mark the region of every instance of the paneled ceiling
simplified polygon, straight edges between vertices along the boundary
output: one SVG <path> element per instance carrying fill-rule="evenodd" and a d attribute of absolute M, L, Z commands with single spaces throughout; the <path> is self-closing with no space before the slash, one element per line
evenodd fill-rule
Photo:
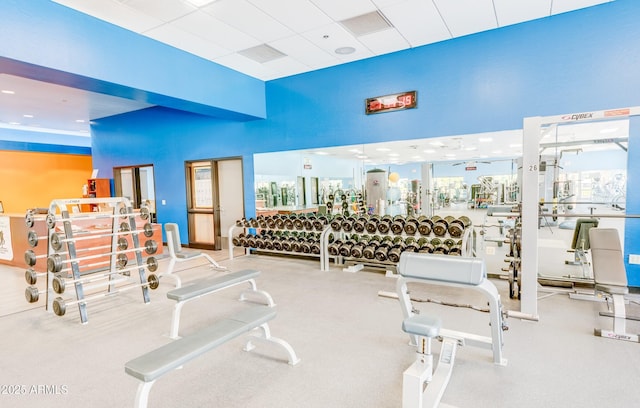
<path fill-rule="evenodd" d="M 269 80 L 311 71 L 489 30 L 608 2 L 604 0 L 209 0 L 51 0 L 57 3 L 175 47 L 261 80 Z M 57 132 L 89 136 L 89 122 L 95 119 L 144 108 L 148 105 L 125 99 L 53 85 L 0 73 L 0 127 Z M 451 160 L 466 160 L 497 156 L 485 144 L 466 137 L 464 146 L 457 139 L 446 139 L 444 145 L 436 148 L 443 158 L 445 154 L 458 154 Z M 402 155 L 428 155 L 429 147 L 414 141 L 403 147 Z M 518 155 L 517 143 L 507 143 L 499 156 Z M 388 152 L 382 152 L 375 161 L 389 162 Z M 366 154 L 374 158 L 377 147 L 371 147 Z M 352 155 L 356 147 L 341 149 Z M 476 148 L 461 155 L 473 143 Z"/>
<path fill-rule="evenodd" d="M 269 80 L 315 70 L 489 30 L 608 2 L 608 0 L 90 0 L 52 0 L 58 3 L 260 79 Z"/>

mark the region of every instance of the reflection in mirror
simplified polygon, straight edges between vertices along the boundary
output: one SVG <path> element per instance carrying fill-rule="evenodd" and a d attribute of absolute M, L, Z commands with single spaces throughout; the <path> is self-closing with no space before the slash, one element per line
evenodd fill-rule
<path fill-rule="evenodd" d="M 129 199 L 134 209 L 138 209 L 144 205 L 149 207 L 152 217 L 152 222 L 156 221 L 156 204 L 155 195 L 154 172 L 153 165 L 139 165 L 134 166 L 118 167 L 113 169 L 115 190 L 116 197 L 124 197 Z"/>

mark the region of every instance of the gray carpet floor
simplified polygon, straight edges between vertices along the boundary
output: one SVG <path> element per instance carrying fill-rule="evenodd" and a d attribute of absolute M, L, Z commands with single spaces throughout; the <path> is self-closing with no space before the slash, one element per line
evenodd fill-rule
<path fill-rule="evenodd" d="M 243 339 L 239 337 L 158 380 L 151 391 L 149 407 L 299 408 L 354 407 L 401 407 L 402 373 L 414 360 L 414 352 L 401 328 L 402 314 L 397 300 L 378 295 L 380 291 L 395 291 L 395 279 L 375 271 L 346 272 L 334 264 L 329 272 L 320 271 L 318 261 L 249 254 L 220 262 L 231 270 L 261 269 L 258 287 L 269 292 L 277 303 L 278 316 L 270 324 L 273 335 L 289 341 L 302 361 L 296 366 L 289 366 L 281 349 L 260 343 L 253 353 L 242 351 Z M 124 373 L 125 362 L 167 342 L 173 304 L 165 295 L 172 287 L 171 281 L 163 280 L 158 290 L 151 292 L 151 303 L 145 304 L 138 289 L 88 303 L 88 324 L 81 325 L 76 307 L 71 307 L 63 318 L 44 310 L 44 301 L 28 305 L 22 296 L 25 286 L 22 268 L 0 267 L 3 285 L 0 295 L 0 407 L 133 407 L 138 381 Z M 539 302 L 539 323 L 508 318 L 509 330 L 505 332 L 504 356 L 509 360 L 507 366 L 493 365 L 490 351 L 467 346 L 459 348 L 452 377 L 442 402 L 459 407 L 634 407 L 640 402 L 640 344 L 598 338 L 592 335 L 594 327 L 611 327 L 612 320 L 598 315 L 605 303 L 572 300 L 565 294 L 544 294 Z M 186 335 L 247 305 L 237 299 L 243 287 L 239 286 L 192 301 L 184 307 L 180 334 Z M 416 309 L 442 317 L 444 327 L 489 336 L 488 314 L 468 309 L 444 306 L 429 302 L 413 302 Z M 411 286 L 413 298 L 487 306 L 478 294 L 425 285 Z M 177 265 L 184 282 L 217 273 L 199 259 Z M 508 300 L 506 280 L 494 279 L 506 308 L 518 309 L 518 301 Z M 628 321 L 629 332 L 640 333 L 640 322 Z M 635 302 L 628 305 L 629 314 L 640 315 L 640 307 Z M 168 259 L 160 261 L 160 271 L 167 267 Z M 211 253 L 220 260 L 227 251 Z M 434 353 L 439 353 L 439 343 L 434 344 Z"/>

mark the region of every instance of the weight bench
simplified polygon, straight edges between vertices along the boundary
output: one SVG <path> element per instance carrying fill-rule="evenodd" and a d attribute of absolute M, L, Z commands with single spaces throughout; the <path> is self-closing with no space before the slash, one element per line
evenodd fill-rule
<path fill-rule="evenodd" d="M 613 339 L 640 342 L 640 335 L 626 333 L 626 322 L 625 297 L 629 292 L 626 271 L 618 231 L 612 228 L 591 228 L 589 232 L 596 295 L 604 295 L 609 313 L 600 312 L 600 315 L 607 315 L 613 317 L 613 330 L 594 329 L 594 335 Z"/>
<path fill-rule="evenodd" d="M 416 361 L 403 372 L 403 408 L 412 408 L 435 407 L 439 405 L 451 375 L 457 347 L 466 344 L 491 349 L 493 353 L 493 363 L 506 366 L 507 361 L 502 356 L 503 332 L 506 328 L 502 318 L 502 308 L 499 294 L 494 284 L 487 280 L 484 260 L 475 258 L 403 252 L 398 265 L 399 277 L 397 283 L 397 292 L 404 318 L 402 328 L 411 337 L 411 344 L 418 346 Z M 408 282 L 477 290 L 487 297 L 490 309 L 491 338 L 474 334 L 442 329 L 440 318 L 416 314 L 412 307 L 407 287 Z M 431 352 L 431 338 L 437 338 L 443 342 L 437 368 L 433 371 L 433 358 Z M 428 384 L 425 390 L 424 383 Z"/>
<path fill-rule="evenodd" d="M 256 270 L 243 270 L 218 276 L 199 280 L 185 286 L 180 287 L 167 292 L 167 298 L 177 302 L 174 308 L 169 338 L 175 339 L 179 337 L 178 333 L 179 329 L 181 310 L 185 303 L 203 296 L 244 283 L 250 283 L 251 289 L 242 292 L 240 299 L 242 301 L 247 300 L 247 294 L 258 294 L 265 298 L 267 305 L 271 307 L 275 306 L 273 299 L 267 292 L 258 290 L 254 279 L 261 273 Z"/>
<path fill-rule="evenodd" d="M 125 372 L 141 381 L 137 388 L 135 408 L 147 408 L 149 393 L 151 388 L 157 380 L 167 373 L 183 366 L 192 360 L 239 336 L 243 335 L 255 329 L 262 328 L 262 336 L 250 336 L 244 348 L 245 351 L 250 351 L 255 347 L 251 340 L 262 340 L 276 344 L 284 348 L 288 355 L 288 361 L 290 365 L 295 365 L 300 361 L 293 349 L 286 341 L 271 336 L 267 322 L 276 317 L 276 309 L 265 306 L 256 306 L 243 310 L 234 316 L 219 321 L 193 334 L 174 341 L 127 362 L 125 366 Z"/>
<path fill-rule="evenodd" d="M 165 223 L 165 231 L 170 258 L 170 262 L 166 273 L 162 274 L 161 277 L 166 276 L 172 277 L 176 282 L 176 287 L 181 287 L 181 282 L 180 278 L 173 274 L 176 263 L 183 262 L 199 258 L 205 258 L 211 265 L 211 267 L 221 270 L 226 270 L 227 268 L 221 266 L 207 254 L 201 251 L 193 250 L 186 250 L 182 247 L 180 237 L 178 224 L 174 223 Z"/>

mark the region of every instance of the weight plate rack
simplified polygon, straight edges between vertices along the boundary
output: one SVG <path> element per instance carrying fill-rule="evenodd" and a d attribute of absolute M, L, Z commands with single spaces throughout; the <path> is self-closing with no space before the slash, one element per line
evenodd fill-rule
<path fill-rule="evenodd" d="M 137 288 L 141 289 L 143 301 L 149 303 L 149 289 L 156 289 L 159 284 L 158 276 L 154 274 L 159 266 L 154 256 L 159 246 L 152 238 L 153 234 L 149 208 L 144 206 L 138 212 L 134 212 L 129 199 L 121 197 L 103 198 L 61 199 L 53 200 L 50 204 L 46 216 L 42 217 L 32 211 L 27 211 L 25 221 L 30 249 L 25 252 L 25 261 L 29 267 L 25 273 L 25 279 L 29 285 L 25 291 L 25 297 L 30 303 L 37 302 L 42 294 L 46 295 L 46 309 L 60 316 L 65 314 L 68 306 L 77 305 L 82 325 L 88 322 L 87 302 Z M 94 220 L 101 223 L 94 231 L 88 231 L 76 224 L 82 220 Z M 84 212 L 68 211 L 88 204 L 95 205 L 104 210 L 99 212 Z M 106 238 L 111 243 L 97 246 L 78 245 L 84 241 L 89 242 Z M 74 298 L 68 299 L 55 295 L 64 293 L 71 285 L 74 289 Z M 46 277 L 46 290 L 40 291 L 36 285 L 39 276 Z M 36 264 L 40 258 L 46 263 L 46 272 L 36 271 Z M 46 235 L 39 236 L 36 223 L 45 224 L 47 229 Z M 36 254 L 36 248 L 41 241 L 46 242 L 46 252 Z M 147 222 L 138 230 L 136 217 Z M 92 292 L 88 297 L 85 293 L 104 287 L 107 291 Z M 141 244 L 140 233 L 147 239 Z M 133 264 L 127 254 L 133 254 Z M 143 253 L 149 256 L 143 261 Z M 37 270 L 44 269 L 38 265 Z"/>

